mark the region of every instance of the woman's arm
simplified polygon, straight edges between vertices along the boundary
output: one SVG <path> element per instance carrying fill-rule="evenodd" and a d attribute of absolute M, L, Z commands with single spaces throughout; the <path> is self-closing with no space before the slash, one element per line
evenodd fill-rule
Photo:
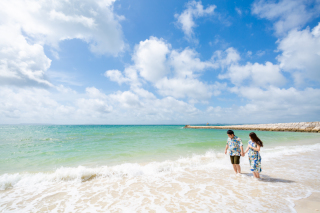
<path fill-rule="evenodd" d="M 260 146 L 258 144 L 256 148 L 253 147 L 249 145 L 251 149 L 255 150 L 256 151 L 260 151 Z"/>
<path fill-rule="evenodd" d="M 249 144 L 244 153 L 245 155 L 249 150 L 250 146 L 249 148 L 250 145 Z"/>

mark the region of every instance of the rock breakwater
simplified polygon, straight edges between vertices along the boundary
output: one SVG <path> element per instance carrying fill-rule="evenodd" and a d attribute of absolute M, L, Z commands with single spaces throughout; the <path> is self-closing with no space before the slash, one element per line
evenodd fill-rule
<path fill-rule="evenodd" d="M 320 122 L 300 122 L 296 123 L 285 123 L 265 124 L 260 124 L 240 125 L 236 125 L 216 126 L 195 126 L 187 125 L 183 128 L 202 129 L 223 129 L 244 130 L 250 130 L 271 131 L 282 131 L 303 132 L 316 132 L 320 133 Z"/>

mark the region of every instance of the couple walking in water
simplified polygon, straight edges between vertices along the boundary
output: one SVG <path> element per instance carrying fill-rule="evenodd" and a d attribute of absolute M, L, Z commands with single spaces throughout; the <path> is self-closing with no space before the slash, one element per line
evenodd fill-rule
<path fill-rule="evenodd" d="M 259 173 L 263 170 L 261 170 L 261 163 L 260 148 L 263 147 L 263 143 L 254 132 L 249 133 L 250 140 L 248 141 L 248 145 L 247 149 L 243 152 L 243 145 L 241 140 L 239 137 L 235 136 L 233 131 L 228 129 L 227 133 L 228 137 L 227 144 L 225 150 L 225 155 L 229 149 L 230 159 L 234 170 L 236 174 L 241 173 L 240 160 L 240 156 L 244 157 L 247 152 L 249 152 L 248 155 L 250 167 L 251 172 L 252 171 L 255 178 L 260 178 L 260 177 Z"/>

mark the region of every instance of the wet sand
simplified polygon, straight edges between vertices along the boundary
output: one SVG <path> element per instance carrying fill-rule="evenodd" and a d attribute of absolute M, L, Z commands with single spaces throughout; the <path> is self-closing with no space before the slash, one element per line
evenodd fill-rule
<path fill-rule="evenodd" d="M 295 210 L 299 213 L 313 213 L 320 212 L 320 192 L 313 192 L 309 197 L 295 201 Z"/>

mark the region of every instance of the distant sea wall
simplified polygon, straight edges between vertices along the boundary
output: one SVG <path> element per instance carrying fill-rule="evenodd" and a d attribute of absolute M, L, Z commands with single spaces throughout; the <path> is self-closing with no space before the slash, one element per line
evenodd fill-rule
<path fill-rule="evenodd" d="M 200 129 L 223 129 L 244 130 L 250 130 L 271 131 L 282 131 L 303 132 L 316 132 L 320 133 L 320 122 L 301 122 L 297 123 L 285 123 L 265 124 L 260 124 L 244 125 L 240 125 L 220 126 L 193 126 L 187 125 L 183 128 Z"/>

